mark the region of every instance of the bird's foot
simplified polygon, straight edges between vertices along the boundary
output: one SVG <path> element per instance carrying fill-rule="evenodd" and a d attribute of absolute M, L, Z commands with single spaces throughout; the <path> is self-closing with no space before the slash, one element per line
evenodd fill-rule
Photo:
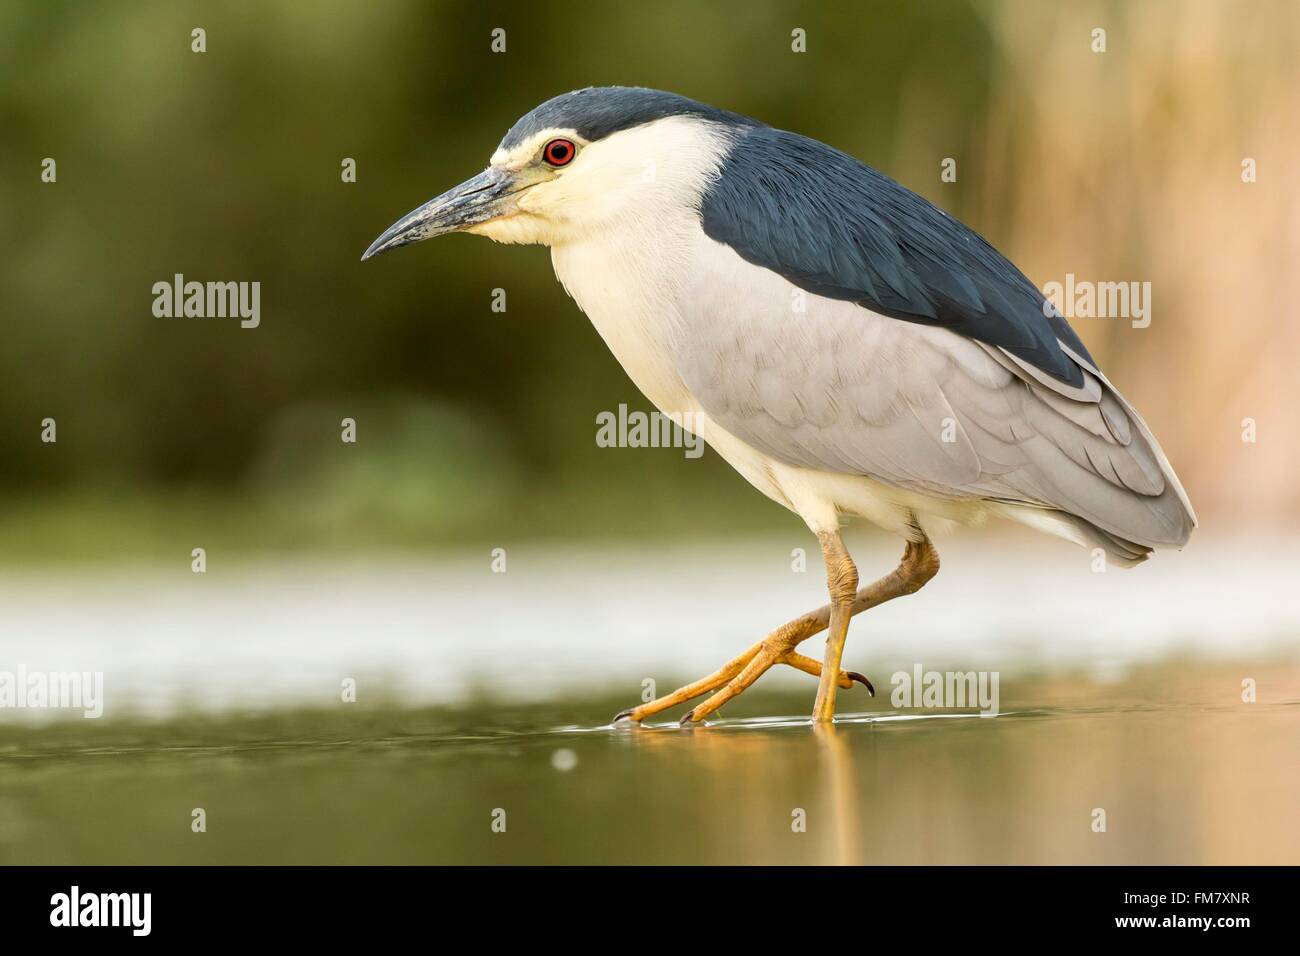
<path fill-rule="evenodd" d="M 712 696 L 682 717 L 680 722 L 683 726 L 699 722 L 746 689 L 775 664 L 785 664 L 819 678 L 823 667 L 821 662 L 796 652 L 791 643 L 764 641 L 753 646 L 712 674 L 647 703 L 622 711 L 614 716 L 613 722 L 624 720 L 638 722 L 672 707 L 711 692 Z M 861 673 L 840 670 L 837 681 L 839 687 L 849 689 L 855 682 L 863 684 L 873 697 L 875 692 L 871 682 Z"/>

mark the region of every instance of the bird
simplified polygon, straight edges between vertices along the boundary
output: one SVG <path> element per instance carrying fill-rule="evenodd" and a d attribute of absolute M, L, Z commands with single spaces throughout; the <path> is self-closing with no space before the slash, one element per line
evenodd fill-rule
<path fill-rule="evenodd" d="M 362 258 L 457 231 L 507 243 L 548 245 L 557 277 L 642 394 L 662 413 L 685 423 L 756 489 L 799 516 L 821 545 L 829 603 L 787 622 L 704 678 L 615 716 L 635 723 L 703 696 L 679 721 L 698 725 L 779 663 L 818 677 L 811 721 L 820 726 L 834 720 L 837 690 L 870 680 L 841 667 L 849 623 L 855 614 L 921 589 L 940 569 L 934 537 L 958 526 L 1005 518 L 1103 553 L 1108 562 L 1130 568 L 1159 548 L 1183 548 L 1197 522 L 1190 500 L 1150 428 L 1105 375 L 1065 318 L 1026 276 L 982 237 L 939 207 L 858 159 L 814 139 L 663 90 L 615 86 L 578 89 L 542 102 L 511 125 L 482 172 L 404 215 L 371 244 Z M 904 539 L 899 566 L 880 579 L 863 585 L 840 530 L 856 517 Z M 826 630 L 822 661 L 798 653 L 797 645 Z"/>

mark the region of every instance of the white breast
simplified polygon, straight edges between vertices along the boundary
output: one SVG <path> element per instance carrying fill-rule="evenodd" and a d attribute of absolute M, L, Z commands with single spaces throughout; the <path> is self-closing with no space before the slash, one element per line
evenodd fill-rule
<path fill-rule="evenodd" d="M 550 246 L 557 277 L 584 312 L 637 387 L 663 413 L 688 416 L 689 427 L 763 493 L 800 514 L 815 531 L 834 529 L 841 511 L 862 514 L 888 528 L 907 530 L 907 509 L 872 492 L 875 482 L 783 464 L 727 431 L 706 413 L 680 375 L 682 349 L 700 341 L 702 330 L 689 328 L 689 323 L 710 323 L 711 333 L 746 341 L 752 333 L 746 314 L 728 303 L 721 309 L 700 310 L 700 284 L 736 265 L 748 274 L 760 272 L 704 235 L 697 205 L 728 146 L 699 121 L 679 122 L 674 119 L 651 124 L 633 134 L 614 137 L 622 156 L 609 157 L 606 169 L 634 170 L 633 157 L 643 156 L 655 175 L 629 196 L 628 180 L 613 176 L 597 190 L 589 188 L 585 209 L 593 209 L 592 195 L 609 196 L 617 208 L 598 209 L 575 230 L 575 222 Z M 766 273 L 763 278 L 782 285 L 779 302 L 791 302 L 784 279 Z M 846 490 L 854 493 L 854 507 L 844 507 Z"/>
<path fill-rule="evenodd" d="M 734 352 L 761 364 L 784 355 L 772 328 L 799 330 L 789 317 L 794 287 L 785 279 L 746 262 L 705 235 L 694 210 L 686 206 L 686 215 L 672 215 L 664 209 L 646 224 L 633 221 L 586 241 L 553 246 L 552 255 L 557 275 L 639 389 L 664 413 L 690 413 L 691 428 L 760 491 L 802 516 L 814 531 L 836 530 L 841 514 L 857 514 L 904 536 L 913 533 L 913 512 L 948 520 L 968 520 L 963 505 L 887 487 L 864 476 L 790 464 L 752 446 L 712 418 L 682 379 L 683 355 L 704 348 L 712 355 L 725 356 Z M 749 383 L 752 371 L 747 361 L 739 361 L 722 376 L 737 375 L 733 387 Z M 846 357 L 844 361 L 864 361 L 872 352 L 868 349 Z M 854 324 L 868 326 L 872 314 L 862 312 Z M 766 353 L 769 359 L 754 359 L 754 350 Z M 854 307 L 836 302 L 828 306 L 847 310 Z M 745 309 L 734 308 L 739 299 L 748 303 Z"/>
<path fill-rule="evenodd" d="M 671 117 L 614 135 L 590 147 L 582 180 L 573 177 L 567 188 L 583 191 L 582 203 L 568 203 L 577 213 L 551 241 L 553 263 L 559 280 L 579 305 L 638 388 L 663 412 L 695 412 L 695 405 L 674 368 L 674 339 L 682 319 L 678 301 L 697 264 L 692 261 L 703 237 L 698 211 L 700 196 L 714 178 L 730 144 L 726 131 L 695 118 Z"/>
<path fill-rule="evenodd" d="M 614 241 L 599 239 L 552 248 L 552 259 L 558 278 L 586 315 L 636 386 L 664 413 L 694 411 L 694 403 L 674 367 L 672 342 L 677 313 L 673 265 L 667 258 L 663 245 L 630 235 Z"/>

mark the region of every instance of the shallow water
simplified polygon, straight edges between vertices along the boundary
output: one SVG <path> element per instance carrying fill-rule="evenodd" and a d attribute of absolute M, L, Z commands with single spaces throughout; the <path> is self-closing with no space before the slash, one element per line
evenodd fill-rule
<path fill-rule="evenodd" d="M 726 718 L 685 732 L 672 722 L 635 727 L 605 723 L 627 700 L 614 697 L 521 706 L 485 703 L 450 710 L 357 704 L 247 716 L 180 716 L 162 722 L 66 720 L 44 726 L 0 725 L 0 862 L 32 863 L 1300 863 L 1300 669 L 1285 663 L 1268 668 L 1186 663 L 1145 669 L 1120 682 L 1025 678 L 1004 686 L 999 717 L 894 709 L 888 698 L 844 690 L 835 727 L 816 729 L 801 716 L 811 705 L 814 682 L 773 693 L 759 685 L 727 708 Z M 1242 678 L 1257 680 L 1259 702 L 1241 702 Z M 195 807 L 206 812 L 206 833 L 190 829 Z M 1094 832 L 1098 809 L 1105 811 L 1105 832 Z"/>
<path fill-rule="evenodd" d="M 788 538 L 693 541 L 674 548 L 539 544 L 510 546 L 507 573 L 495 573 L 489 549 L 430 557 L 362 556 L 343 562 L 295 555 L 242 563 L 213 559 L 205 574 L 192 574 L 188 549 L 171 566 L 98 565 L 8 569 L 0 578 L 0 668 L 104 673 L 104 720 L 133 716 L 164 719 L 181 714 L 330 708 L 338 698 L 341 679 L 355 678 L 363 701 L 382 698 L 401 709 L 471 705 L 484 694 L 539 704 L 584 700 L 622 687 L 636 696 L 646 678 L 666 689 L 674 676 L 688 679 L 708 673 L 781 623 L 827 600 L 818 557 L 798 563 L 791 554 L 809 546 L 807 532 L 794 529 Z M 919 595 L 879 607 L 852 622 L 845 666 L 881 677 L 916 665 L 997 671 L 1006 679 L 1032 673 L 1075 671 L 1113 680 L 1153 662 L 1181 657 L 1245 661 L 1300 660 L 1300 605 L 1292 592 L 1300 571 L 1300 539 L 1214 539 L 1130 571 L 1097 572 L 1089 552 L 1052 540 L 1023 535 L 1015 546 L 972 534 L 943 544 L 943 572 Z M 898 542 L 881 537 L 850 541 L 863 576 L 894 568 Z M 761 688 L 801 689 L 804 678 L 787 672 L 764 677 Z M 14 716 L 0 707 L 0 725 Z"/>

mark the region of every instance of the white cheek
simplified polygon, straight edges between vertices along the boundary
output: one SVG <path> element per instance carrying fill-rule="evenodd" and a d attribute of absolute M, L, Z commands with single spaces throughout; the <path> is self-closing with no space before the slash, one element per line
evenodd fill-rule
<path fill-rule="evenodd" d="M 699 193 L 715 173 L 729 142 L 713 125 L 672 116 L 583 146 L 572 165 L 520 193 L 517 214 L 466 230 L 501 242 L 558 245 L 578 242 L 640 223 L 654 223 L 665 218 L 676 220 L 684 211 L 696 208 Z"/>
<path fill-rule="evenodd" d="M 548 222 L 525 212 L 521 212 L 514 215 L 477 224 L 464 230 L 465 232 L 486 237 L 500 243 L 511 244 L 548 244 L 552 241 L 551 228 Z"/>

